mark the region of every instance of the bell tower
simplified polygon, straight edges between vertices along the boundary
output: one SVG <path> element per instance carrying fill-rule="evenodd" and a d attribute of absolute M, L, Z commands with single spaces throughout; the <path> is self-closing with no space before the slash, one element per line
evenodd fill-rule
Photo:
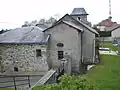
<path fill-rule="evenodd" d="M 71 14 L 70 15 L 75 19 L 79 21 L 82 21 L 86 23 L 88 22 L 87 19 L 87 15 L 89 15 L 85 10 L 84 8 L 74 8 Z"/>

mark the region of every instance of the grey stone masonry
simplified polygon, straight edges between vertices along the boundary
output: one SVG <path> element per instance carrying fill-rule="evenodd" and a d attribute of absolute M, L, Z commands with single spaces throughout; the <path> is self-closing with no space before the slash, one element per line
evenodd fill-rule
<path fill-rule="evenodd" d="M 32 44 L 0 44 L 0 51 L 1 51 L 0 55 L 1 53 L 0 57 L 1 55 L 0 62 L 1 62 L 0 69 L 3 69 L 6 73 L 6 71 L 13 72 L 14 72 L 14 67 L 17 67 L 18 68 L 18 72 L 33 72 L 48 71 L 47 58 L 47 54 L 46 50 L 47 46 L 46 45 Z M 41 50 L 41 56 L 37 57 L 36 54 L 36 50 L 38 50 L 36 49 Z M 1 67 L 2 66 L 4 67 Z"/>

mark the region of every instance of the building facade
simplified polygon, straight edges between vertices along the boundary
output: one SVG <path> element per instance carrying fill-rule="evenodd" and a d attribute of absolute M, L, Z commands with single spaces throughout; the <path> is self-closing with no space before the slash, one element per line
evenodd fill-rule
<path fill-rule="evenodd" d="M 87 20 L 87 14 L 84 8 L 75 8 L 70 15 L 67 14 L 60 19 L 54 24 L 50 27 L 48 28 L 43 31 L 39 28 L 36 26 L 24 27 L 11 30 L 1 35 L 0 36 L 0 40 L 1 58 L 1 62 L 3 61 L 1 69 L 1 71 L 4 67 L 4 70 L 16 71 L 27 72 L 31 72 L 36 71 L 34 72 L 46 71 L 51 68 L 56 69 L 62 67 L 62 62 L 61 64 L 62 59 L 64 59 L 66 55 L 70 56 L 71 60 L 71 69 L 73 73 L 83 73 L 86 69 L 87 71 L 87 65 L 92 64 L 94 64 L 96 59 L 95 48 L 95 35 L 99 33 L 98 32 L 92 28 L 91 29 L 90 24 Z"/>

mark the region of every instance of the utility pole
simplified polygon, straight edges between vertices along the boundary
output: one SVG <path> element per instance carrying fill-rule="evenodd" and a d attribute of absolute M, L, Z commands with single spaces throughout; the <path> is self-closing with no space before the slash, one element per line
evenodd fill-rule
<path fill-rule="evenodd" d="M 111 0 L 109 0 L 109 15 L 111 18 Z"/>

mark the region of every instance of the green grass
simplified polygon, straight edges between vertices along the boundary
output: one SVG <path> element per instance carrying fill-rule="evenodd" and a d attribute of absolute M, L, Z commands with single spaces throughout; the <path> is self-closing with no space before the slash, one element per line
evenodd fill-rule
<path fill-rule="evenodd" d="M 108 42 L 100 42 L 100 45 L 107 47 L 114 51 L 120 50 L 120 46 L 114 46 L 110 43 Z"/>
<path fill-rule="evenodd" d="M 90 71 L 89 71 L 87 75 L 85 75 L 90 82 L 96 84 L 96 85 L 99 89 L 100 90 L 120 90 L 120 56 L 105 55 L 101 55 L 101 63 L 95 67 Z"/>

